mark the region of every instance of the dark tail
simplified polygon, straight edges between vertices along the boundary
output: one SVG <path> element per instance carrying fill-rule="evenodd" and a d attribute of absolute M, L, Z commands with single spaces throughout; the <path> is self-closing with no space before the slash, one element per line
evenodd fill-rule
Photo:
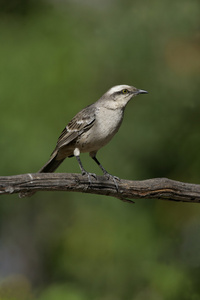
<path fill-rule="evenodd" d="M 50 173 L 55 171 L 58 167 L 64 160 L 65 158 L 60 160 L 56 160 L 56 156 L 53 156 L 55 157 L 49 159 L 49 161 L 37 172 L 40 173 Z"/>
<path fill-rule="evenodd" d="M 55 157 L 49 159 L 49 161 L 37 172 L 40 173 L 47 173 L 54 172 L 58 167 L 64 160 L 65 158 L 60 160 L 56 160 L 56 156 L 53 156 Z M 19 193 L 19 196 L 20 198 L 29 197 L 35 194 L 37 192 L 33 191 L 26 191 L 28 192 L 23 192 Z"/>

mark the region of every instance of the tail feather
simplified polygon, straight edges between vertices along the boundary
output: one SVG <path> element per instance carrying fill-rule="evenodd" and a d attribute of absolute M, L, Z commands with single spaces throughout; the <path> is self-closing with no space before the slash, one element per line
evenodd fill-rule
<path fill-rule="evenodd" d="M 49 159 L 49 161 L 37 172 L 40 173 L 47 173 L 54 172 L 58 167 L 64 160 L 66 158 L 64 158 L 60 160 L 56 160 L 56 156 L 53 156 L 55 157 Z"/>
<path fill-rule="evenodd" d="M 56 160 L 56 156 L 55 156 L 51 158 L 50 158 L 48 162 L 37 172 L 40 173 L 47 173 L 54 172 L 58 167 L 64 160 L 66 158 L 64 158 L 60 160 Z M 19 198 L 29 197 L 35 194 L 37 192 L 32 191 L 29 191 L 25 192 L 20 192 L 19 194 Z"/>

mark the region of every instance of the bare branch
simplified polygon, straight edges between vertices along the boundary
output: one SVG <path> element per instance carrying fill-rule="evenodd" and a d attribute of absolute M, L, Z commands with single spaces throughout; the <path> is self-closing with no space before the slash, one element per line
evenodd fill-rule
<path fill-rule="evenodd" d="M 119 187 L 119 191 L 116 190 L 115 184 L 112 179 L 108 180 L 102 176 L 97 176 L 97 179 L 93 179 L 91 184 L 88 183 L 87 176 L 82 176 L 81 174 L 63 173 L 35 173 L 33 174 L 26 174 L 11 176 L 4 176 L 0 177 L 0 194 L 10 194 L 31 191 L 29 192 L 44 191 L 69 191 L 87 193 L 111 196 L 115 197 L 124 201 L 130 201 L 127 199 L 149 198 L 187 202 L 192 202 L 196 203 L 200 202 L 200 185 L 198 184 L 185 183 L 164 178 L 158 178 L 139 181 L 133 181 L 121 179 L 118 183 Z"/>

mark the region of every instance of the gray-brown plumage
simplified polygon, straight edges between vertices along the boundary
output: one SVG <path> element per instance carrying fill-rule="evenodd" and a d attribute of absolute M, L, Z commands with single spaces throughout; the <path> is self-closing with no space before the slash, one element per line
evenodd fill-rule
<path fill-rule="evenodd" d="M 132 86 L 124 85 L 121 85 L 110 88 L 99 100 L 80 111 L 67 125 L 62 132 L 57 142 L 57 144 L 49 160 L 38 172 L 51 172 L 55 171 L 65 158 L 75 156 L 79 164 L 82 174 L 88 176 L 88 180 L 91 182 L 90 175 L 95 176 L 95 174 L 88 173 L 84 168 L 80 160 L 80 153 L 85 152 L 89 152 L 90 155 L 103 171 L 104 175 L 112 177 L 116 184 L 116 178 L 107 172 L 96 158 L 96 154 L 98 150 L 109 142 L 119 129 L 123 119 L 124 111 L 125 107 L 131 98 L 139 94 L 146 93 L 146 91 L 138 89 Z M 26 193 L 21 193 L 20 196 L 23 197 L 32 194 L 28 192 Z"/>
<path fill-rule="evenodd" d="M 49 161 L 38 171 L 41 172 L 53 172 L 62 162 L 66 157 L 70 157 L 74 156 L 74 151 L 75 147 L 79 145 L 81 141 L 81 137 L 83 133 L 87 132 L 92 126 L 95 120 L 95 108 L 90 105 L 78 113 L 69 123 L 64 129 L 59 137 L 57 142 L 56 147 L 51 155 L 51 157 Z M 88 111 L 90 111 L 89 115 Z"/>

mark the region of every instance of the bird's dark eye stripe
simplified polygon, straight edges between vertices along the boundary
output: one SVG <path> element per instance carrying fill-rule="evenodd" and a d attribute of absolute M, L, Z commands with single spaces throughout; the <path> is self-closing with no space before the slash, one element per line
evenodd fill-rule
<path fill-rule="evenodd" d="M 127 94 L 131 93 L 126 89 L 124 89 L 120 91 L 113 93 L 116 95 Z M 126 90 L 126 92 L 125 93 L 122 91 Z"/>

